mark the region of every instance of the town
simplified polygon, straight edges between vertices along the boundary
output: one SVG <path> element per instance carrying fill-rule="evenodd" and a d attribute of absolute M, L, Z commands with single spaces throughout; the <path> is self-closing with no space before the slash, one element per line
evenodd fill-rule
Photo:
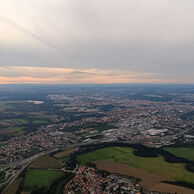
<path fill-rule="evenodd" d="M 180 139 L 183 142 L 188 142 L 194 140 L 194 135 L 192 130 L 194 125 L 194 121 L 191 119 L 184 119 L 180 117 L 189 112 L 194 111 L 194 106 L 189 103 L 173 102 L 174 103 L 162 102 L 154 102 L 142 100 L 111 99 L 107 100 L 103 98 L 99 100 L 99 96 L 91 98 L 91 102 L 86 102 L 80 98 L 72 99 L 70 104 L 65 106 L 67 107 L 61 110 L 69 113 L 84 116 L 78 120 L 48 125 L 41 126 L 36 132 L 32 132 L 24 135 L 13 137 L 12 139 L 2 142 L 2 146 L 0 150 L 0 164 L 8 164 L 28 157 L 39 152 L 64 146 L 69 145 L 85 143 L 90 143 L 100 141 L 114 141 L 119 140 L 146 145 L 150 147 L 159 147 L 173 144 Z M 66 105 L 61 102 L 57 102 L 56 106 L 62 107 Z M 111 110 L 102 110 L 101 107 L 107 107 Z M 85 117 L 85 113 L 93 114 L 89 117 Z M 61 96 L 52 97 L 56 101 Z M 95 115 L 100 115 L 100 117 L 96 117 Z M 95 110 L 93 107 L 95 102 Z"/>
<path fill-rule="evenodd" d="M 54 94 L 44 95 L 44 98 L 33 100 L 29 100 L 15 101 L 2 98 L 1 103 L 4 111 L 0 113 L 2 118 L 0 122 L 1 132 L 5 139 L 0 141 L 0 172 L 4 174 L 4 179 L 0 182 L 0 186 L 5 185 L 14 179 L 24 169 L 33 161 L 39 157 L 57 150 L 95 143 L 110 142 L 124 142 L 134 144 L 140 144 L 152 148 L 158 148 L 173 145 L 179 143 L 184 144 L 194 141 L 194 134 L 193 130 L 194 122 L 193 118 L 194 108 L 194 95 L 191 93 L 186 94 L 176 93 L 169 94 L 168 98 L 164 95 L 155 95 L 147 93 L 137 99 L 132 92 L 126 94 L 125 90 L 119 94 L 113 91 L 105 92 L 104 89 L 102 91 L 89 93 L 80 91 L 73 93 Z M 66 187 L 69 193 L 74 193 L 70 182 Z M 138 191 L 141 187 L 137 187 L 132 184 L 132 190 Z M 98 194 L 98 189 L 102 187 L 102 185 L 95 189 Z M 109 175 L 106 181 L 112 180 Z M 43 111 L 36 113 L 35 111 L 43 109 Z M 107 192 L 112 192 L 111 186 Z M 128 187 L 131 183 L 127 181 Z M 81 180 L 78 176 L 76 180 Z"/>

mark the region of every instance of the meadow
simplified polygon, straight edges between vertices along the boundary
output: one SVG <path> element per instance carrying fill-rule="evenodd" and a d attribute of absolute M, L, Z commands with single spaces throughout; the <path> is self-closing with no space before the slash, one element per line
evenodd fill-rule
<path fill-rule="evenodd" d="M 24 132 L 23 127 L 13 127 L 9 129 L 16 135 L 20 135 L 24 134 Z"/>
<path fill-rule="evenodd" d="M 46 120 L 35 120 L 31 123 L 34 124 L 47 124 L 50 123 Z"/>
<path fill-rule="evenodd" d="M 32 189 L 37 187 L 41 187 L 50 188 L 51 184 L 52 186 L 53 181 L 59 178 L 63 175 L 63 173 L 59 171 L 49 170 L 42 170 L 32 169 L 34 170 L 29 170 L 26 175 L 24 181 L 24 189 Z"/>
<path fill-rule="evenodd" d="M 170 178 L 177 181 L 181 181 L 190 183 L 194 183 L 194 173 L 190 172 L 185 169 L 185 164 L 183 163 L 167 163 L 161 155 L 157 157 L 140 157 L 133 154 L 134 149 L 132 148 L 120 147 L 108 147 L 106 148 L 100 149 L 90 152 L 82 154 L 77 157 L 77 160 L 83 165 L 87 163 L 91 163 L 92 162 L 101 160 L 102 161 L 110 161 L 125 164 L 150 173 Z"/>
<path fill-rule="evenodd" d="M 12 121 L 19 122 L 21 124 L 28 124 L 28 121 L 24 119 L 12 119 Z"/>
<path fill-rule="evenodd" d="M 188 160 L 194 161 L 194 148 L 184 147 L 168 147 L 163 149 L 178 157 L 184 158 Z"/>

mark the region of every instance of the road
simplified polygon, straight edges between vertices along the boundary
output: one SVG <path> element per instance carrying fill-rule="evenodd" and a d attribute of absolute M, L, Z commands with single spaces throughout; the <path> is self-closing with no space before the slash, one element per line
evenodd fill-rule
<path fill-rule="evenodd" d="M 68 145 L 59 148 L 55 148 L 51 150 L 41 152 L 30 157 L 22 160 L 21 161 L 17 161 L 7 165 L 6 164 L 6 168 L 2 169 L 4 170 L 8 168 L 12 168 L 12 169 L 20 167 L 22 168 L 12 177 L 5 182 L 4 182 L 2 186 L 8 183 L 9 181 L 9 183 L 5 189 L 4 189 L 3 193 L 8 189 L 11 184 L 15 181 L 23 170 L 31 163 L 39 158 L 43 156 L 59 150 L 62 149 L 70 149 L 74 147 L 77 147 L 90 144 L 92 143 L 79 143 L 81 144 Z M 67 172 L 78 173 L 77 171 L 65 170 L 62 171 Z M 104 143 L 108 141 L 101 141 L 99 142 L 94 142 L 97 143 Z M 1 165 L 0 168 L 5 166 L 5 165 Z"/>
<path fill-rule="evenodd" d="M 18 167 L 22 167 L 21 168 L 14 176 L 15 177 L 12 177 L 2 184 L 4 185 L 8 183 L 9 181 L 9 183 L 5 189 L 4 190 L 2 194 L 6 192 L 9 187 L 17 178 L 24 169 L 31 163 L 35 160 L 39 159 L 38 158 L 53 152 L 57 151 L 59 149 L 52 149 L 54 150 L 46 151 L 42 152 L 32 156 L 28 158 L 18 162 L 13 163 L 8 165 L 9 168 L 13 168 L 13 169 Z"/>

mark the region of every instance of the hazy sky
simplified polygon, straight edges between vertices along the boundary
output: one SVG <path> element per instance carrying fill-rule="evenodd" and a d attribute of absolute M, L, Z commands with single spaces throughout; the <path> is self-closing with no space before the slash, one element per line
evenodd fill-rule
<path fill-rule="evenodd" d="M 0 83 L 194 83 L 194 0 L 30 0 L 0 0 Z"/>

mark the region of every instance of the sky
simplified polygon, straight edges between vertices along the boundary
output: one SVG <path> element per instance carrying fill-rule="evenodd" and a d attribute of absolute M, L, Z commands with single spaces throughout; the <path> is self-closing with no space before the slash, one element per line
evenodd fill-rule
<path fill-rule="evenodd" d="M 76 83 L 144 83 L 161 83 L 194 84 L 194 1 L 192 0 L 74 0 L 0 0 L 0 84 L 27 83 L 63 83 L 67 84 Z"/>

